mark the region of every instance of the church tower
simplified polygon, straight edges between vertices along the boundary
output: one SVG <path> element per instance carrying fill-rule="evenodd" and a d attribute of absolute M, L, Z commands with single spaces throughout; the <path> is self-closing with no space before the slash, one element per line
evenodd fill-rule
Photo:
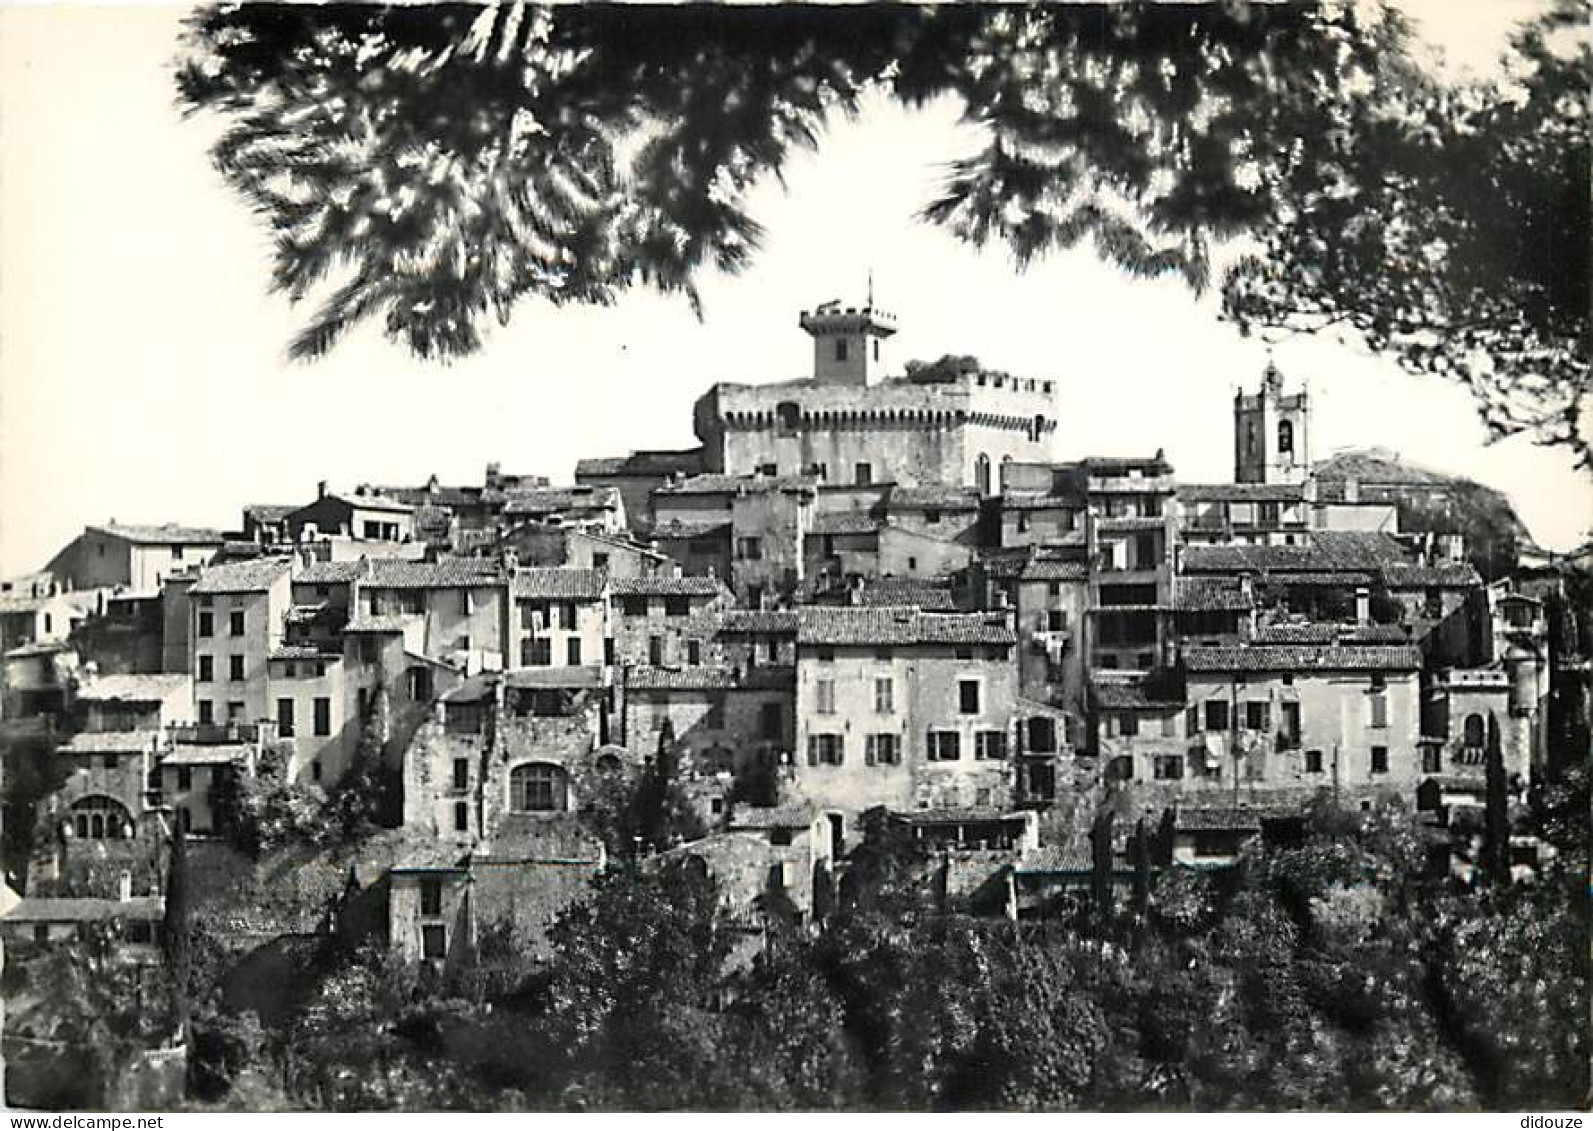
<path fill-rule="evenodd" d="M 1237 391 L 1234 403 L 1235 444 L 1235 483 L 1302 484 L 1310 473 L 1309 422 L 1308 394 L 1304 390 L 1284 395 L 1282 373 L 1269 360 L 1259 393 L 1252 395 Z"/>
<path fill-rule="evenodd" d="M 799 323 L 814 339 L 814 360 L 813 379 L 818 383 L 867 386 L 878 383 L 886 373 L 885 340 L 896 333 L 896 324 L 892 315 L 869 304 L 862 307 L 841 307 L 839 300 L 820 305 L 813 312 L 802 311 Z"/>

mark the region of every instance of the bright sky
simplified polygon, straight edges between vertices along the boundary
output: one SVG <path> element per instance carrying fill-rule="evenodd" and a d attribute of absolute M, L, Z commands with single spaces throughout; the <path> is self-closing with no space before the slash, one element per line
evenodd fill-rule
<path fill-rule="evenodd" d="M 911 218 L 931 196 L 944 165 L 977 143 L 949 104 L 916 113 L 873 102 L 856 121 L 836 123 L 816 154 L 802 154 L 752 202 L 769 238 L 751 274 L 703 279 L 706 318 L 698 323 L 684 302 L 637 293 L 614 308 L 560 310 L 527 304 L 477 358 L 446 368 L 416 362 L 368 328 L 315 365 L 287 365 L 283 347 L 304 316 L 266 293 L 266 244 L 250 213 L 224 188 L 204 154 L 215 126 L 177 117 L 169 73 L 180 8 L 0 8 L 0 563 L 0 576 L 35 568 L 87 522 L 167 520 L 235 527 L 243 503 L 308 501 L 319 478 L 334 483 L 480 482 L 486 462 L 567 481 L 578 457 L 692 443 L 690 404 L 714 380 L 771 381 L 805 375 L 811 356 L 797 311 L 834 297 L 860 301 L 871 268 L 878 301 L 900 315 L 896 360 L 966 352 L 999 369 L 1061 381 L 1058 457 L 1164 449 L 1184 479 L 1223 480 L 1231 476 L 1231 399 L 1235 383 L 1255 384 L 1267 360 L 1263 345 L 1240 337 L 1174 281 L 1129 281 L 1081 250 L 1016 275 L 1003 251 L 975 252 Z M 1593 514 L 1593 486 L 1564 455 L 1517 440 L 1489 448 L 1465 393 L 1329 342 L 1295 339 L 1276 347 L 1276 362 L 1291 380 L 1308 379 L 1316 407 L 1312 449 L 1376 445 L 1507 490 L 1539 540 L 1559 548 L 1581 541 Z M 1455 65 L 1482 66 L 1524 5 L 1488 2 L 1426 5 Z"/>

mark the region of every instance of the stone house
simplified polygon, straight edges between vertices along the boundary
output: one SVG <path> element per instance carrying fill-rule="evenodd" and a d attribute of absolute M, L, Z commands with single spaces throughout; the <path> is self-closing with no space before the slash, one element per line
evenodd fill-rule
<path fill-rule="evenodd" d="M 194 719 L 201 724 L 224 722 L 254 722 L 274 716 L 269 691 L 269 656 L 281 644 L 285 616 L 292 602 L 290 562 L 284 558 L 263 558 L 207 568 L 187 591 L 192 618 L 191 631 Z"/>
<path fill-rule="evenodd" d="M 526 524 L 590 530 L 612 534 L 627 530 L 629 525 L 621 492 L 613 487 L 582 484 L 573 486 L 517 488 L 506 492 L 502 509 L 502 521 L 509 526 Z"/>
<path fill-rule="evenodd" d="M 508 667 L 562 667 L 579 668 L 610 663 L 609 581 L 603 571 L 559 568 L 516 567 L 510 575 L 510 595 L 514 605 L 509 614 Z"/>
<path fill-rule="evenodd" d="M 586 458 L 576 462 L 575 483 L 585 486 L 607 486 L 618 490 L 631 529 L 641 532 L 649 531 L 654 524 L 651 502 L 652 492 L 675 478 L 696 475 L 706 470 L 701 448 L 685 450 L 640 450 L 621 457 Z"/>
<path fill-rule="evenodd" d="M 328 536 L 337 536 L 371 542 L 406 543 L 415 539 L 414 508 L 363 486 L 350 493 L 333 493 L 323 481 L 319 486 L 316 500 L 290 513 L 286 520 L 291 541 L 300 543 Z"/>
<path fill-rule="evenodd" d="M 684 667 L 714 662 L 714 639 L 719 622 L 718 614 L 732 604 L 732 594 L 722 582 L 710 577 L 688 577 L 672 572 L 610 580 L 615 663 Z"/>
<path fill-rule="evenodd" d="M 114 522 L 101 526 L 89 526 L 51 560 L 46 569 L 70 589 L 118 588 L 140 593 L 158 593 L 165 578 L 211 561 L 225 542 L 220 531 L 169 524 L 155 526 L 118 524 Z"/>
<path fill-rule="evenodd" d="M 420 636 L 411 649 L 418 654 L 443 661 L 468 673 L 502 668 L 506 664 L 510 612 L 507 581 L 496 563 L 483 559 L 447 558 L 431 562 L 384 559 L 367 560 L 353 582 L 355 609 L 372 617 L 394 614 L 420 617 Z"/>
<path fill-rule="evenodd" d="M 1011 652 L 1017 641 L 1007 613 L 937 614 L 908 609 L 813 607 L 798 611 L 796 752 L 792 795 L 836 816 L 843 832 L 846 820 L 878 805 L 905 811 L 963 805 L 1004 806 L 1012 803 L 1016 780 L 1012 757 L 1018 686 Z"/>

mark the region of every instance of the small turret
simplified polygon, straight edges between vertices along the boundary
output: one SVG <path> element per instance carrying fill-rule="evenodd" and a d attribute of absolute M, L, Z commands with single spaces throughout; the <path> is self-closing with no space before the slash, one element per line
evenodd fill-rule
<path fill-rule="evenodd" d="M 884 341 L 897 332 L 894 317 L 870 303 L 862 307 L 842 307 L 838 299 L 801 313 L 798 324 L 814 338 L 814 357 L 813 380 L 823 383 L 865 385 L 877 383 L 886 372 Z"/>

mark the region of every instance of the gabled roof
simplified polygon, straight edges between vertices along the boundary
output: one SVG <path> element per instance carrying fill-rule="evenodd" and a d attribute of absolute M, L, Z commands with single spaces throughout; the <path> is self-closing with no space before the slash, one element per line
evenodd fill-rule
<path fill-rule="evenodd" d="M 810 533 L 817 536 L 832 535 L 856 535 L 877 533 L 885 524 L 883 520 L 860 511 L 847 511 L 819 514 L 814 516 L 810 528 Z"/>
<path fill-rule="evenodd" d="M 495 561 L 484 558 L 445 557 L 439 560 L 429 562 L 392 558 L 368 559 L 361 584 L 373 588 L 400 589 L 471 588 L 493 587 L 503 583 L 504 575 Z"/>
<path fill-rule="evenodd" d="M 625 578 L 613 578 L 610 582 L 611 592 L 616 596 L 702 596 L 711 597 L 728 595 L 729 591 L 718 578 L 694 576 L 675 576 L 666 574 Z"/>
<path fill-rule="evenodd" d="M 573 600 L 599 600 L 603 595 L 607 578 L 605 571 L 560 567 L 520 567 L 511 578 L 511 592 L 517 598 Z"/>
<path fill-rule="evenodd" d="M 1035 558 L 1024 565 L 1019 576 L 1021 581 L 1082 581 L 1088 579 L 1089 571 L 1087 563 L 1082 562 L 1043 558 Z"/>
<path fill-rule="evenodd" d="M 291 567 L 290 560 L 284 557 L 270 557 L 206 567 L 190 590 L 191 595 L 230 594 L 268 591 L 278 579 L 288 574 Z"/>
<path fill-rule="evenodd" d="M 295 583 L 323 585 L 348 583 L 356 579 L 362 571 L 363 565 L 362 561 L 316 561 L 306 565 L 299 566 L 294 577 Z"/>
<path fill-rule="evenodd" d="M 517 488 L 507 492 L 503 509 L 506 515 L 537 514 L 576 509 L 613 509 L 619 506 L 620 496 L 615 488 L 607 486 L 578 485 L 562 487 Z"/>
<path fill-rule="evenodd" d="M 1415 671 L 1421 668 L 1421 650 L 1413 645 L 1373 645 L 1298 644 L 1294 645 L 1233 646 L 1186 646 L 1182 652 L 1185 669 L 1192 672 L 1216 672 L 1387 671 Z"/>
<path fill-rule="evenodd" d="M 895 486 L 890 489 L 886 502 L 888 509 L 922 509 L 976 511 L 980 505 L 980 493 L 976 487 L 931 486 Z"/>
<path fill-rule="evenodd" d="M 155 750 L 160 737 L 159 730 L 143 730 L 104 732 L 82 732 L 73 736 L 58 748 L 57 753 L 61 755 L 81 755 L 102 753 L 135 754 Z"/>
<path fill-rule="evenodd" d="M 645 665 L 636 665 L 625 668 L 625 685 L 627 690 L 648 691 L 658 690 L 679 691 L 703 691 L 735 689 L 740 686 L 739 674 L 733 669 L 715 666 L 676 668 Z"/>
<path fill-rule="evenodd" d="M 79 700 L 96 701 L 157 702 L 189 686 L 190 677 L 185 674 L 152 673 L 148 674 L 110 674 L 100 676 L 82 685 L 76 693 Z"/>
<path fill-rule="evenodd" d="M 372 490 L 357 490 L 353 492 L 329 493 L 298 510 L 302 511 L 324 500 L 332 500 L 353 508 L 384 511 L 396 513 L 410 513 L 413 509 L 410 505 Z"/>
<path fill-rule="evenodd" d="M 1382 533 L 1332 531 L 1314 531 L 1310 537 L 1310 544 L 1295 546 L 1191 545 L 1184 550 L 1183 568 L 1190 573 L 1283 573 L 1306 572 L 1318 574 L 1348 572 L 1375 573 L 1389 566 L 1410 564 L 1409 554 L 1394 538 Z"/>
<path fill-rule="evenodd" d="M 166 545 L 221 545 L 225 540 L 222 534 L 214 529 L 182 526 L 175 524 L 147 525 L 110 524 L 86 526 L 86 531 L 103 534 L 137 544 Z"/>
<path fill-rule="evenodd" d="M 858 604 L 864 606 L 912 606 L 924 611 L 955 611 L 955 604 L 949 582 L 941 583 L 923 579 L 905 578 L 870 578 L 853 593 Z"/>
<path fill-rule="evenodd" d="M 878 607 L 872 608 L 808 606 L 798 610 L 798 642 L 803 645 L 890 646 L 941 644 L 1013 644 L 1016 638 L 1003 613 L 926 613 L 912 607 Z"/>

